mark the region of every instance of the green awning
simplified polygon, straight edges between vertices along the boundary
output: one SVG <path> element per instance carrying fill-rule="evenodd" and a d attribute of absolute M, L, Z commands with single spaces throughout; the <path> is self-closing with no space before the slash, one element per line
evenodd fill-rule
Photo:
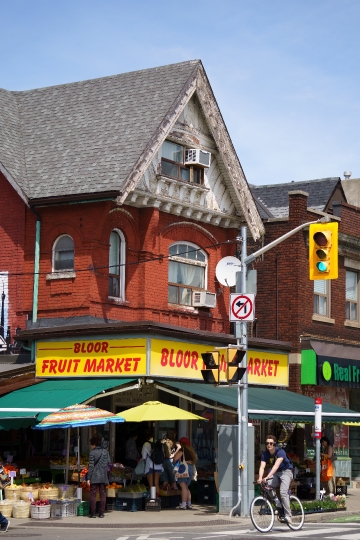
<path fill-rule="evenodd" d="M 314 399 L 285 390 L 249 387 L 248 396 L 248 400 L 249 418 L 256 420 L 285 420 L 291 422 L 298 422 L 302 423 L 314 421 Z M 202 383 L 162 381 L 162 383 L 170 387 L 189 392 L 194 395 L 200 396 L 208 400 L 212 400 L 237 410 L 238 403 L 236 387 L 216 387 Z M 323 402 L 322 410 L 323 412 L 323 422 L 334 423 L 339 423 L 347 421 L 360 421 L 360 413 Z"/>
<path fill-rule="evenodd" d="M 124 379 L 120 378 L 104 379 L 91 379 L 60 380 L 48 380 L 38 384 L 14 391 L 0 398 L 0 424 L 0 430 L 18 429 L 21 427 L 28 427 L 36 424 L 50 413 L 37 411 L 36 409 L 52 408 L 57 409 L 83 402 L 100 393 L 111 388 L 127 384 L 135 381 L 135 379 Z M 28 408 L 34 409 L 34 412 L 8 411 L 1 411 L 5 408 L 21 409 Z"/>

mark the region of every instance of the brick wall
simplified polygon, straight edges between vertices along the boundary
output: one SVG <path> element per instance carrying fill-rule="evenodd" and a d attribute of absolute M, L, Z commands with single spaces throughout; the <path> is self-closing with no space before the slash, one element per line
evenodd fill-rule
<path fill-rule="evenodd" d="M 9 272 L 8 285 L 8 296 L 9 308 L 7 324 L 10 325 L 12 334 L 18 326 L 24 329 L 25 325 L 26 317 L 23 312 L 23 276 L 19 275 L 24 271 L 25 220 L 26 212 L 24 203 L 18 194 L 12 187 L 3 175 L 0 172 L 0 214 L 1 218 L 0 229 L 0 271 L 5 272 Z M 0 297 L 3 291 L 1 287 Z"/>
<path fill-rule="evenodd" d="M 196 222 L 161 212 L 155 208 L 118 207 L 110 202 L 47 207 L 37 209 L 41 215 L 41 249 L 39 292 L 39 318 L 66 317 L 85 315 L 123 321 L 150 320 L 198 329 L 229 332 L 228 310 L 229 290 L 216 282 L 215 273 L 216 264 L 223 256 L 234 255 L 235 244 L 216 245 L 235 238 L 238 231 Z M 168 305 L 168 254 L 169 246 L 175 241 L 190 241 L 204 250 L 208 256 L 208 291 L 221 293 L 217 298 L 216 309 L 198 308 L 197 312 L 186 307 Z M 103 267 L 108 265 L 109 236 L 113 229 L 121 229 L 126 241 L 126 289 L 125 302 L 119 303 L 108 298 L 108 269 Z M 60 234 L 70 234 L 74 240 L 76 279 L 49 280 L 45 277 L 52 269 L 52 245 Z M 29 231 L 26 244 L 26 271 L 31 272 L 33 268 L 34 233 Z M 27 290 L 25 303 L 26 309 L 31 310 L 32 296 Z"/>
<path fill-rule="evenodd" d="M 290 341 L 293 346 L 293 351 L 300 351 L 300 336 L 304 334 L 341 342 L 360 343 L 360 329 L 345 327 L 345 275 L 344 258 L 340 245 L 339 268 L 339 278 L 331 281 L 331 318 L 336 319 L 334 324 L 313 320 L 314 282 L 309 279 L 308 258 L 308 231 L 301 231 L 272 249 L 253 265 L 258 271 L 258 293 L 256 299 L 257 337 Z M 317 220 L 320 216 L 306 210 L 307 197 L 299 193 L 289 196 L 290 208 L 289 219 L 269 222 L 265 224 L 266 231 L 265 244 L 269 243 L 302 223 Z M 342 209 L 338 232 L 360 238 L 360 209 L 344 204 Z M 259 247 L 252 246 L 254 251 Z"/>

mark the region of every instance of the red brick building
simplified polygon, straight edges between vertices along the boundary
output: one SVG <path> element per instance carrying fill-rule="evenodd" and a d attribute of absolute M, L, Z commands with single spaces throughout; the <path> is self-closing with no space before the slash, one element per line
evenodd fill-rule
<path fill-rule="evenodd" d="M 256 299 L 256 311 L 257 321 L 253 332 L 258 338 L 288 340 L 292 345 L 290 356 L 290 390 L 313 397 L 320 396 L 334 404 L 360 411 L 359 386 L 358 380 L 335 380 L 335 374 L 338 367 L 357 366 L 360 359 L 359 273 L 360 269 L 360 217 L 359 208 L 348 203 L 352 201 L 347 199 L 339 177 L 320 180 L 265 186 L 251 186 L 265 225 L 265 245 L 301 224 L 315 221 L 325 215 L 330 215 L 332 220 L 338 222 L 339 232 L 339 279 L 314 281 L 309 279 L 309 227 L 305 228 L 278 245 L 254 263 L 257 270 L 258 292 Z M 331 436 L 340 453 L 353 458 L 353 476 L 360 476 L 359 438 L 358 428 L 353 428 L 347 441 L 348 427 L 341 426 L 343 440 L 332 432 Z M 332 368 L 331 380 L 325 380 L 321 368 L 326 361 Z"/>

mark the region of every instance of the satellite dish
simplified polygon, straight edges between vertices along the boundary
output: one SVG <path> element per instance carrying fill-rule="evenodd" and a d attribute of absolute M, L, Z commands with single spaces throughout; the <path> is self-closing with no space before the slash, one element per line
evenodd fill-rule
<path fill-rule="evenodd" d="M 217 280 L 224 286 L 233 287 L 236 283 L 236 273 L 241 271 L 241 264 L 240 260 L 233 256 L 229 256 L 221 259 L 218 263 L 215 271 Z"/>

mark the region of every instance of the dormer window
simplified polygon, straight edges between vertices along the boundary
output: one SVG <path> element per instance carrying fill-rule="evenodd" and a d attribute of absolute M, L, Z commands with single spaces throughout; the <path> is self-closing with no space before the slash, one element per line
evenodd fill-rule
<path fill-rule="evenodd" d="M 184 165 L 184 147 L 178 144 L 168 141 L 164 141 L 162 148 L 162 153 L 161 166 L 163 175 L 179 180 L 186 181 L 192 183 L 201 184 L 203 183 L 204 173 L 202 168 L 191 165 L 189 166 Z"/>

